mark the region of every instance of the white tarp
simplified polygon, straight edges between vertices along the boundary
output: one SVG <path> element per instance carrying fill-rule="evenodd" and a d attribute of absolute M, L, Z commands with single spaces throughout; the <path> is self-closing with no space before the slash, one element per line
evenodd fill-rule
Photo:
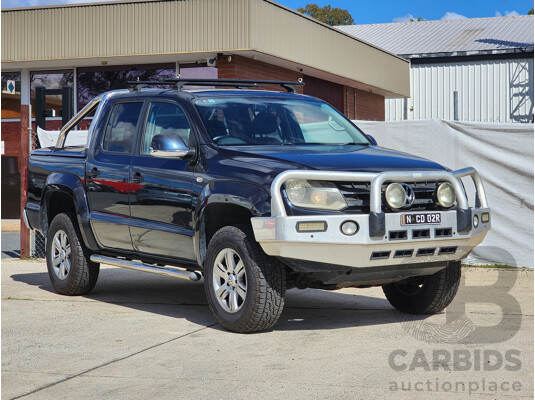
<path fill-rule="evenodd" d="M 501 123 L 458 122 L 439 120 L 418 120 L 390 122 L 354 121 L 364 132 L 373 136 L 380 146 L 417 155 L 439 163 L 454 170 L 472 166 L 477 170 L 483 181 L 489 205 L 492 211 L 491 216 L 492 228 L 481 245 L 474 250 L 466 261 L 473 264 L 506 264 L 533 268 L 534 241 L 533 232 L 534 181 L 533 146 L 534 133 L 533 124 Z M 470 178 L 463 178 L 472 206 L 474 201 L 473 185 Z"/>
<path fill-rule="evenodd" d="M 52 147 L 56 146 L 60 131 L 50 131 L 44 130 L 39 127 L 37 129 L 37 133 L 40 144 L 42 148 L 48 147 Z M 64 146 L 86 146 L 87 140 L 88 130 L 73 130 L 68 133 L 66 142 Z"/>

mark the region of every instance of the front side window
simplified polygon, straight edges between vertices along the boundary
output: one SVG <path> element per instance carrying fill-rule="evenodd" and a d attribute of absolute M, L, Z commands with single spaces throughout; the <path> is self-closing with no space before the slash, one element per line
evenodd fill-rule
<path fill-rule="evenodd" d="M 150 150 L 152 141 L 157 135 L 178 135 L 187 146 L 190 142 L 190 137 L 191 131 L 189 123 L 182 109 L 175 104 L 163 102 L 155 102 L 151 104 L 141 147 L 140 154 L 146 155 L 150 154 Z"/>
<path fill-rule="evenodd" d="M 112 111 L 107 124 L 102 146 L 104 151 L 131 154 L 135 140 L 140 114 L 143 104 L 142 102 L 129 102 L 127 103 L 119 103 L 115 104 Z"/>
<path fill-rule="evenodd" d="M 336 110 L 326 103 L 317 100 L 256 97 L 251 96 L 246 98 L 203 98 L 196 101 L 196 106 L 214 143 L 224 146 L 241 145 L 313 144 L 370 144 L 364 134 L 354 125 L 348 121 Z"/>

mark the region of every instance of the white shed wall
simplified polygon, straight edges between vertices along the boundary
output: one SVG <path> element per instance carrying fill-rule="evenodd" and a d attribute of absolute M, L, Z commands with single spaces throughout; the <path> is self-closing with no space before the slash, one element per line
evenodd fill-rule
<path fill-rule="evenodd" d="M 385 121 L 431 119 L 435 118 L 449 120 L 454 120 L 454 91 L 458 91 L 458 120 L 463 121 L 498 122 L 531 122 L 533 113 L 534 89 L 533 71 L 534 61 L 530 59 L 493 60 L 453 63 L 411 65 L 411 99 L 385 99 Z"/>

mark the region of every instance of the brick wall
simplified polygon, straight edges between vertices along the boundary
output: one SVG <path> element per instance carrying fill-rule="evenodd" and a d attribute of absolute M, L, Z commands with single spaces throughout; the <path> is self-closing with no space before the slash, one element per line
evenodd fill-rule
<path fill-rule="evenodd" d="M 254 79 L 271 80 L 296 81 L 304 75 L 297 71 L 293 71 L 266 63 L 240 56 L 233 55 L 230 63 L 223 59 L 218 60 L 218 78 L 223 79 Z M 263 89 L 280 91 L 282 87 L 278 86 L 267 85 L 262 87 Z M 297 93 L 303 93 L 303 87 L 297 87 Z"/>
<path fill-rule="evenodd" d="M 294 71 L 248 58 L 240 56 L 233 55 L 230 63 L 223 59 L 218 60 L 218 78 L 223 79 L 254 79 L 273 80 L 296 81 L 300 78 L 303 78 L 303 74 L 298 71 Z M 347 117 L 355 120 L 354 105 L 354 95 L 356 89 L 357 96 L 357 111 L 356 118 L 366 120 L 385 120 L 384 97 L 379 95 L 353 88 L 349 88 L 346 104 L 346 86 L 342 87 L 343 92 L 344 106 L 342 111 L 345 115 L 348 109 Z M 278 86 L 265 85 L 264 89 L 280 91 L 282 89 Z M 303 93 L 303 87 L 297 87 L 297 93 Z"/>
<path fill-rule="evenodd" d="M 353 88 L 345 86 L 344 89 L 344 114 L 347 114 L 348 118 L 352 119 L 385 121 L 384 97 L 376 94 Z M 355 93 L 356 95 L 356 116 L 355 113 Z M 346 89 L 347 91 L 347 97 L 346 94 Z"/>
<path fill-rule="evenodd" d="M 16 122 L 1 122 L 1 140 L 4 141 L 4 146 L 5 156 L 14 156 L 18 157 L 20 153 L 20 133 L 21 129 L 19 120 Z"/>

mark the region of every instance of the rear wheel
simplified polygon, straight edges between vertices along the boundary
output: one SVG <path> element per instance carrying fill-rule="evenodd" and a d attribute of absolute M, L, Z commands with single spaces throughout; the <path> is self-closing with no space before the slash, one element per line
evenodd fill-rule
<path fill-rule="evenodd" d="M 66 295 L 81 295 L 89 293 L 94 287 L 97 281 L 99 273 L 99 264 L 90 261 L 90 254 L 83 244 L 81 236 L 76 220 L 76 215 L 72 213 L 63 213 L 57 215 L 51 223 L 47 234 L 46 249 L 46 256 L 48 272 L 51 282 L 54 288 L 58 293 Z"/>
<path fill-rule="evenodd" d="M 461 275 L 461 264 L 459 260 L 458 262 L 450 262 L 447 267 L 432 275 L 428 276 L 414 277 L 400 282 L 388 284 L 383 286 L 383 290 L 387 299 L 393 307 L 402 312 L 412 314 L 433 314 L 441 311 L 451 303 L 455 296 L 459 286 Z"/>
<path fill-rule="evenodd" d="M 204 270 L 204 279 L 205 290 L 209 305 L 219 323 L 225 328 L 235 332 L 246 333 L 260 331 L 271 328 L 277 321 L 283 311 L 286 279 L 284 266 L 277 259 L 267 256 L 255 240 L 252 230 L 246 226 L 228 226 L 220 229 L 212 238 L 208 246 Z"/>

